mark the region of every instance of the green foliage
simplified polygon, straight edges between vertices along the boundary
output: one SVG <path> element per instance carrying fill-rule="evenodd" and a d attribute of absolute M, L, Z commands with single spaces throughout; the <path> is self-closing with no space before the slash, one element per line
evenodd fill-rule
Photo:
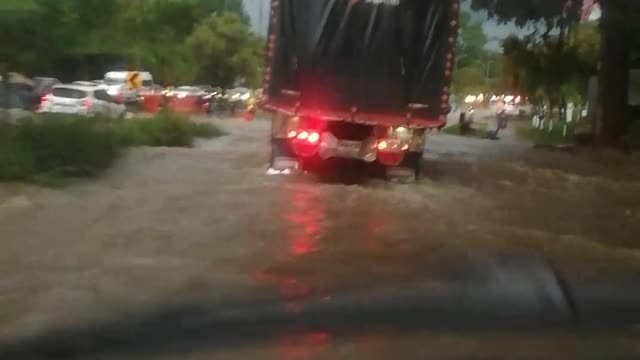
<path fill-rule="evenodd" d="M 522 124 L 516 127 L 516 133 L 523 140 L 532 142 L 539 145 L 560 145 L 573 144 L 575 141 L 575 134 L 576 126 L 575 122 L 569 123 L 567 125 L 567 132 L 565 137 L 564 130 L 564 123 L 555 122 L 554 126 L 550 132 L 546 125 L 544 129 L 540 129 L 534 128 L 528 124 Z"/>
<path fill-rule="evenodd" d="M 93 175 L 109 167 L 118 154 L 119 148 L 109 131 L 103 127 L 95 126 L 97 120 L 51 116 L 36 121 L 22 121 L 17 125 L 4 124 L 0 130 L 0 179 L 7 180 L 32 180 L 39 175 L 55 173 L 76 176 L 88 176 Z"/>
<path fill-rule="evenodd" d="M 537 25 L 541 22 L 545 23 L 549 29 L 565 25 L 567 21 L 575 21 L 579 19 L 580 12 L 582 1 L 572 1 L 570 7 L 567 7 L 567 1 L 553 0 L 471 0 L 471 6 L 473 10 L 484 10 L 492 17 L 503 23 L 508 23 L 513 21 L 519 26 L 532 25 Z"/>
<path fill-rule="evenodd" d="M 194 122 L 187 117 L 172 114 L 168 112 L 164 112 L 152 117 L 144 117 L 122 120 L 110 125 L 111 130 L 113 133 L 117 142 L 123 146 L 151 146 L 174 147 L 192 147 L 194 138 L 198 137 L 203 138 L 211 138 L 224 135 L 224 132 L 214 125 L 209 123 L 198 123 Z"/>
<path fill-rule="evenodd" d="M 244 74 L 246 86 L 255 87 L 259 81 L 260 56 L 262 49 L 263 40 L 252 34 L 239 16 L 231 13 L 224 13 L 220 15 L 211 15 L 198 24 L 194 31 L 186 40 L 186 48 L 191 58 L 196 60 L 199 70 L 197 77 L 200 82 L 216 84 L 225 87 L 235 86 L 236 74 Z"/>
<path fill-rule="evenodd" d="M 472 65 L 481 63 L 485 61 L 487 57 L 487 51 L 485 48 L 487 44 L 488 40 L 483 28 L 482 23 L 478 21 L 473 21 L 470 12 L 462 12 L 459 19 L 460 29 L 460 35 L 458 38 L 458 42 L 456 52 L 456 64 L 458 68 L 463 68 Z"/>
<path fill-rule="evenodd" d="M 487 86 L 485 74 L 485 69 L 479 65 L 475 64 L 464 68 L 458 68 L 453 80 L 453 86 L 457 95 L 463 100 L 466 95 L 473 94 L 483 93 L 487 90 Z"/>
<path fill-rule="evenodd" d="M 460 34 L 458 41 L 456 52 L 456 67 L 453 79 L 453 91 L 458 97 L 462 98 L 471 93 L 476 93 L 488 91 L 490 73 L 487 71 L 492 64 L 493 60 L 491 54 L 486 50 L 487 38 L 485 34 L 481 22 L 473 21 L 470 13 L 466 12 L 462 12 L 460 16 Z"/>
<path fill-rule="evenodd" d="M 233 25 L 225 21 L 221 25 L 232 25 L 236 32 L 232 40 L 236 42 L 232 53 L 216 54 L 215 62 L 224 65 L 225 69 L 239 72 L 226 75 L 234 81 L 238 77 L 243 77 L 255 82 L 258 77 L 261 43 L 249 32 L 248 19 L 243 10 L 242 0 L 147 0 L 141 1 L 119 0 L 35 0 L 27 1 L 2 0 L 0 8 L 0 32 L 4 43 L 0 50 L 0 67 L 32 75 L 52 74 L 59 69 L 59 65 L 72 58 L 81 61 L 90 55 L 105 55 L 126 60 L 131 67 L 152 72 L 157 81 L 166 85 L 189 83 L 198 77 L 206 79 L 211 64 L 204 64 L 208 69 L 200 68 L 202 60 L 190 56 L 184 42 L 193 32 L 195 26 L 210 18 L 228 18 L 228 14 L 233 14 Z M 225 29 L 207 35 L 214 36 L 227 33 Z M 226 36 L 223 41 L 231 40 Z"/>
<path fill-rule="evenodd" d="M 15 127 L 5 124 L 0 124 L 0 179 L 7 180 L 22 180 L 30 177 L 34 174 L 36 161 L 34 152 L 31 146 L 24 141 L 20 130 Z"/>
<path fill-rule="evenodd" d="M 137 118 L 124 120 L 117 123 L 112 126 L 112 130 L 118 143 L 124 146 L 154 146 L 177 147 L 191 147 L 193 143 L 193 138 L 189 129 L 191 123 L 188 119 L 174 116 L 167 114 L 161 114 L 157 116 L 148 118 Z"/>
<path fill-rule="evenodd" d="M 21 121 L 17 124 L 0 124 L 0 180 L 21 181 L 35 181 L 46 180 L 50 183 L 64 177 L 84 177 L 96 175 L 109 167 L 124 147 L 136 146 L 191 147 L 196 136 L 209 138 L 223 135 L 222 131 L 212 124 L 196 123 L 187 118 L 167 113 L 163 113 L 153 117 L 121 120 L 113 122 L 109 119 L 101 118 L 84 118 L 50 115 L 39 117 L 34 121 Z"/>
<path fill-rule="evenodd" d="M 505 60 L 507 64 L 504 70 L 509 72 L 513 80 L 514 90 L 527 94 L 536 103 L 549 105 L 553 108 L 560 105 L 565 101 L 582 102 L 586 94 L 588 80 L 596 66 L 598 46 L 598 37 L 593 38 L 592 29 L 576 28 L 571 31 L 565 39 L 558 36 L 539 39 L 532 37 L 526 37 L 522 39 L 512 36 L 504 40 L 503 45 Z"/>

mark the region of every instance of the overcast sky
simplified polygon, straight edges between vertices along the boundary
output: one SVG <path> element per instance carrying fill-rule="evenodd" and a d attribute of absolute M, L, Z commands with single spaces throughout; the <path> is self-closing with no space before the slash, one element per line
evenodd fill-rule
<path fill-rule="evenodd" d="M 257 33 L 266 34 L 267 30 L 269 13 L 269 8 L 270 0 L 243 0 L 245 5 L 246 10 L 250 17 L 252 22 L 252 26 Z M 490 47 L 495 49 L 499 48 L 499 39 L 502 39 L 512 33 L 521 33 L 524 31 L 517 28 L 513 25 L 499 25 L 492 21 L 488 20 L 485 14 L 477 13 L 474 16 L 485 24 L 485 32 L 489 39 L 493 39 L 490 44 Z M 468 8 L 467 4 L 462 6 Z"/>

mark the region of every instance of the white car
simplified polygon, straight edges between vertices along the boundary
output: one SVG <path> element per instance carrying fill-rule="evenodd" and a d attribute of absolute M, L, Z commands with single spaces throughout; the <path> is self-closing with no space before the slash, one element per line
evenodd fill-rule
<path fill-rule="evenodd" d="M 95 82 L 91 81 L 75 81 L 70 84 L 75 85 L 76 85 L 92 87 L 98 86 L 99 84 Z"/>
<path fill-rule="evenodd" d="M 180 86 L 166 95 L 168 96 L 175 96 L 179 98 L 184 98 L 188 96 L 199 96 L 204 97 L 206 94 L 206 92 L 199 88 L 194 86 Z"/>
<path fill-rule="evenodd" d="M 38 112 L 43 113 L 54 113 L 71 114 L 83 116 L 95 116 L 99 115 L 114 118 L 124 117 L 126 110 L 125 105 L 117 103 L 107 92 L 107 89 L 103 87 L 96 87 L 76 85 L 58 85 L 53 88 L 51 93 L 43 97 Z"/>

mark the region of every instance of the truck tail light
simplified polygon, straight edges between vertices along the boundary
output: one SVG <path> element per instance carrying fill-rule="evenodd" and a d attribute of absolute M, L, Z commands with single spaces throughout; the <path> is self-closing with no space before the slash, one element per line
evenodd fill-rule
<path fill-rule="evenodd" d="M 397 166 L 401 163 L 405 156 L 405 152 L 409 150 L 409 145 L 400 141 L 391 139 L 381 140 L 377 143 L 378 159 L 383 165 L 392 167 Z"/>
<path fill-rule="evenodd" d="M 315 131 L 302 131 L 298 133 L 291 131 L 288 135 L 290 139 L 293 139 L 292 145 L 293 145 L 294 152 L 298 155 L 305 157 L 310 157 L 314 155 L 318 150 L 318 146 L 320 139 L 320 134 Z"/>
<path fill-rule="evenodd" d="M 297 139 L 300 140 L 307 140 L 309 136 L 309 133 L 305 131 L 301 131 L 297 136 Z"/>
<path fill-rule="evenodd" d="M 405 154 L 402 152 L 397 152 L 393 151 L 395 152 L 379 152 L 378 155 L 378 159 L 383 165 L 388 166 L 397 166 L 401 163 L 404 158 Z"/>
<path fill-rule="evenodd" d="M 311 144 L 316 144 L 319 142 L 320 138 L 320 134 L 316 132 L 312 132 L 304 131 L 301 132 L 296 135 L 296 131 L 291 131 L 288 135 L 289 138 L 295 138 L 300 141 L 305 141 Z"/>
<path fill-rule="evenodd" d="M 318 133 L 314 132 L 310 134 L 307 139 L 308 142 L 314 144 L 318 143 L 320 139 L 320 135 Z"/>

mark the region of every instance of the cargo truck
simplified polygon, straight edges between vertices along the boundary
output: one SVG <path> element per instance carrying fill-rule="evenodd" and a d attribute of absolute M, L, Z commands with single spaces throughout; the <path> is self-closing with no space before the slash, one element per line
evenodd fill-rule
<path fill-rule="evenodd" d="M 363 164 L 377 165 L 389 177 L 418 177 L 427 134 L 444 126 L 450 111 L 449 94 L 457 40 L 460 5 L 458 0 L 272 0 L 269 31 L 266 45 L 263 108 L 272 114 L 271 142 L 272 146 L 271 167 L 277 170 L 295 168 L 312 170 L 335 159 L 347 159 Z"/>

